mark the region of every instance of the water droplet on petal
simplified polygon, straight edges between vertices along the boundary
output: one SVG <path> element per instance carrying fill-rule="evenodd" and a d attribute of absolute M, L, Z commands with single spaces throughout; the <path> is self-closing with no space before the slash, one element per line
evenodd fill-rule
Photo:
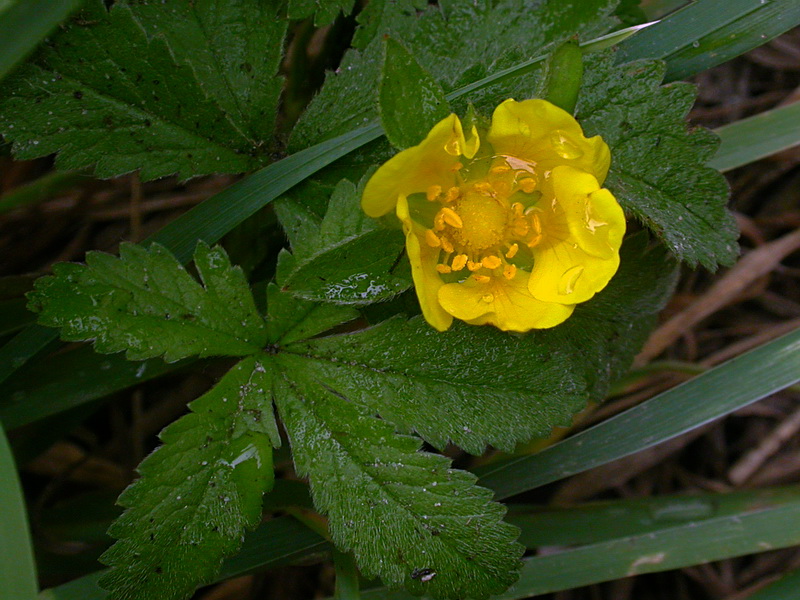
<path fill-rule="evenodd" d="M 493 294 L 486 294 L 482 296 L 482 300 L 487 303 L 489 303 L 493 302 L 494 298 Z"/>
<path fill-rule="evenodd" d="M 587 230 L 592 233 L 595 233 L 597 228 L 609 225 L 607 222 L 596 218 L 592 213 L 590 205 L 587 203 L 585 211 L 584 220 L 584 224 Z"/>
<path fill-rule="evenodd" d="M 575 285 L 582 274 L 584 270 L 583 266 L 578 265 L 570 268 L 562 275 L 559 281 L 558 288 L 559 294 L 566 295 L 573 293 Z"/>
<path fill-rule="evenodd" d="M 454 137 L 444 146 L 444 150 L 449 154 L 453 156 L 457 156 L 461 155 L 461 150 L 460 143 L 458 139 Z"/>
<path fill-rule="evenodd" d="M 550 141 L 553 146 L 555 151 L 561 158 L 568 159 L 575 159 L 579 158 L 583 155 L 583 151 L 568 137 L 566 133 L 561 130 L 555 130 L 550 137 Z"/>

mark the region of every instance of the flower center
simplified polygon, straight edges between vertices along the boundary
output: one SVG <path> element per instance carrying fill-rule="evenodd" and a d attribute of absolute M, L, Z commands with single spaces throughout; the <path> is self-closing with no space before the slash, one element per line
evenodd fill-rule
<path fill-rule="evenodd" d="M 462 220 L 462 227 L 454 230 L 454 238 L 461 245 L 474 251 L 479 251 L 487 249 L 500 243 L 505 236 L 510 214 L 509 209 L 499 200 L 488 195 L 470 192 L 465 198 L 456 204 L 454 210 Z"/>

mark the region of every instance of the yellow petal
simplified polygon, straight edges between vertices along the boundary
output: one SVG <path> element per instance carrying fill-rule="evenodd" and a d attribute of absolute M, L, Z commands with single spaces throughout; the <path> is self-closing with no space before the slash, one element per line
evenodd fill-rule
<path fill-rule="evenodd" d="M 511 280 L 504 278 L 491 278 L 487 283 L 480 283 L 470 278 L 463 283 L 452 283 L 443 285 L 438 292 L 439 302 L 444 310 L 455 317 L 476 325 L 489 324 L 497 326 L 500 330 L 523 332 L 533 329 L 549 328 L 561 323 L 572 314 L 575 306 L 539 301 L 528 292 L 526 278 L 520 274 Z"/>
<path fill-rule="evenodd" d="M 408 203 L 405 196 L 401 195 L 398 199 L 396 210 L 397 215 L 403 224 L 406 235 L 406 250 L 410 261 L 415 288 L 423 315 L 429 324 L 441 332 L 449 328 L 452 323 L 453 317 L 442 308 L 438 301 L 438 292 L 443 283 L 436 267 L 439 250 L 431 247 L 421 239 L 425 237 L 425 230 L 412 222 L 409 214 Z"/>
<path fill-rule="evenodd" d="M 493 146 L 495 154 L 509 156 L 536 164 L 538 169 L 545 171 L 560 165 L 570 165 L 591 173 L 601 183 L 605 180 L 610 164 L 610 152 L 606 143 L 598 136 L 587 139 L 577 121 L 566 111 L 544 100 L 534 99 L 520 102 L 510 99 L 503 102 L 495 109 L 487 139 Z"/>
<path fill-rule="evenodd" d="M 434 126 L 425 139 L 418 145 L 402 151 L 385 163 L 375 172 L 366 185 L 362 199 L 362 208 L 371 217 L 382 216 L 394 208 L 400 195 L 408 195 L 418 192 L 427 193 L 431 186 L 440 186 L 443 190 L 453 186 L 456 180 L 456 172 L 455 165 L 460 162 L 460 156 L 473 157 L 480 143 L 474 126 L 472 132 L 473 136 L 468 143 L 465 139 L 461 122 L 455 114 L 451 114 Z"/>
<path fill-rule="evenodd" d="M 570 241 L 578 244 L 581 249 L 598 258 L 611 258 L 620 248 L 626 227 L 624 212 L 612 194 L 607 189 L 601 189 L 596 179 L 590 174 L 568 166 L 559 166 L 552 170 L 552 183 L 557 204 L 563 211 L 570 234 Z"/>

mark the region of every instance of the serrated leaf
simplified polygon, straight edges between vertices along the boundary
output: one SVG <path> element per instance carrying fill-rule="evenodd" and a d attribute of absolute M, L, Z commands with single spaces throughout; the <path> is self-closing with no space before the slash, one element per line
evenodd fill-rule
<path fill-rule="evenodd" d="M 108 12 L 101 0 L 88 0 L 86 9 L 47 42 L 34 58 L 4 81 L 0 96 L 0 131 L 12 144 L 17 157 L 27 159 L 58 153 L 57 164 L 62 169 L 80 169 L 92 166 L 99 177 L 114 177 L 140 168 L 143 181 L 177 173 L 183 179 L 203 174 L 244 172 L 260 164 L 265 132 L 273 121 L 279 82 L 273 78 L 283 34 L 282 28 L 269 18 L 271 3 L 256 11 L 256 0 L 247 3 L 248 13 L 238 14 L 235 8 L 215 2 L 116 2 Z M 217 25 L 212 39 L 201 37 L 202 24 Z M 155 30 L 155 22 L 166 34 L 149 38 L 145 30 Z M 265 126 L 255 125 L 263 115 Z M 180 23 L 172 13 L 179 10 Z M 195 53 L 197 57 L 188 57 L 182 53 Z M 143 21 L 137 20 L 141 9 Z"/>
<path fill-rule="evenodd" d="M 349 15 L 353 7 L 354 0 L 289 0 L 287 11 L 289 19 L 304 19 L 314 16 L 314 25 L 318 27 L 331 24 L 339 14 Z"/>
<path fill-rule="evenodd" d="M 370 409 L 328 391 L 310 378 L 297 379 L 292 364 L 283 364 L 284 371 L 276 378 L 275 399 L 290 439 L 298 472 L 309 476 L 316 508 L 329 516 L 330 534 L 339 548 L 353 552 L 362 572 L 368 577 L 380 576 L 388 585 L 405 585 L 411 592 L 435 598 L 482 598 L 503 591 L 516 579 L 522 547 L 514 542 L 519 531 L 501 520 L 506 509 L 491 500 L 491 492 L 474 485 L 475 476 L 452 468 L 446 457 L 419 451 L 420 440 L 395 433 L 388 422 L 374 417 Z"/>
<path fill-rule="evenodd" d="M 141 477 L 120 495 L 119 503 L 128 509 L 110 528 L 108 533 L 119 540 L 100 559 L 112 569 L 99 580 L 113 600 L 180 600 L 190 597 L 197 586 L 212 581 L 219 570 L 223 559 L 240 548 L 245 529 L 252 529 L 260 522 L 262 494 L 271 488 L 273 480 L 271 445 L 280 445 L 280 440 L 271 407 L 271 376 L 265 367 L 267 357 L 248 357 L 238 364 L 210 391 L 190 405 L 192 412 L 166 428 L 160 436 L 164 443 L 139 466 Z"/>
<path fill-rule="evenodd" d="M 61 263 L 54 266 L 55 276 L 39 278 L 29 296 L 29 309 L 39 313 L 40 324 L 61 328 L 61 337 L 66 341 L 94 341 L 96 351 L 103 353 L 125 351 L 128 359 L 139 360 L 163 355 L 167 363 L 195 355 L 200 357 L 216 355 L 241 356 L 258 352 L 266 342 L 266 326 L 256 308 L 246 280 L 239 267 L 232 267 L 223 249 L 199 244 L 195 253 L 195 264 L 203 284 L 198 283 L 163 247 L 154 244 L 148 249 L 128 243 L 120 245 L 120 258 L 100 252 L 87 253 L 87 264 Z"/>
<path fill-rule="evenodd" d="M 400 149 L 408 148 L 421 142 L 435 124 L 450 114 L 450 109 L 443 90 L 427 71 L 421 67 L 412 54 L 393 38 L 386 38 L 384 42 L 384 57 L 379 86 L 379 113 L 386 136 L 393 145 Z"/>
<path fill-rule="evenodd" d="M 691 266 L 701 264 L 712 271 L 719 265 L 731 265 L 738 255 L 738 232 L 734 219 L 726 208 L 728 186 L 723 176 L 705 165 L 715 153 L 719 143 L 716 134 L 701 128 L 687 129 L 685 118 L 695 99 L 694 87 L 683 82 L 660 87 L 666 69 L 660 61 L 639 61 L 619 66 L 614 65 L 613 52 L 589 56 L 576 115 L 588 135 L 600 134 L 610 147 L 613 160 L 606 184 L 623 207 L 653 231 L 677 257 Z"/>
<path fill-rule="evenodd" d="M 301 300 L 281 291 L 277 284 L 272 283 L 267 287 L 269 344 L 283 345 L 310 338 L 325 332 L 338 325 L 358 318 L 359 314 L 354 308 L 347 306 L 340 306 L 327 303 L 323 304 Z"/>
<path fill-rule="evenodd" d="M 546 0 L 533 7 L 525 0 L 445 0 L 433 5 L 415 0 L 372 0 L 358 17 L 360 25 L 354 37 L 354 49 L 346 53 L 336 73 L 329 73 L 322 88 L 301 117 L 292 133 L 290 146 L 296 149 L 303 148 L 348 131 L 375 119 L 382 52 L 382 35 L 388 35 L 401 41 L 422 67 L 427 70 L 446 92 L 507 67 L 514 58 L 537 56 L 550 43 L 568 38 L 575 34 L 590 36 L 607 31 L 614 23 L 609 17 L 616 4 L 616 0 L 589 0 L 574 3 Z M 530 77 L 523 85 L 516 84 L 502 88 L 493 87 L 493 105 L 505 94 L 529 97 L 537 82 Z"/>
<path fill-rule="evenodd" d="M 645 236 L 637 236 L 623 244 L 620 270 L 608 286 L 591 301 L 581 304 L 564 324 L 552 329 L 511 336 L 492 327 L 478 327 L 457 323 L 444 334 L 431 329 L 420 316 L 407 321 L 400 316 L 359 332 L 326 337 L 287 346 L 282 361 L 296 373 L 307 372 L 328 388 L 367 406 L 405 431 L 414 431 L 438 449 L 452 442 L 471 453 L 480 454 L 487 443 L 509 451 L 517 443 L 548 434 L 554 426 L 569 424 L 572 415 L 591 398 L 603 397 L 611 380 L 622 375 L 652 327 L 654 315 L 666 301 L 674 283 L 675 265 L 663 251 L 647 250 Z"/>

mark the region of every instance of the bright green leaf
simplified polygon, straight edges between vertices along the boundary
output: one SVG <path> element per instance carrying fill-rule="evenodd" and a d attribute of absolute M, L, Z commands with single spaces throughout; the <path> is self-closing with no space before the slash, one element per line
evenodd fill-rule
<path fill-rule="evenodd" d="M 425 137 L 433 126 L 450 113 L 449 105 L 440 86 L 432 77 L 401 44 L 391 37 L 384 40 L 384 57 L 379 86 L 379 111 L 383 128 L 388 139 L 395 146 L 402 149 L 419 144 Z"/>
<path fill-rule="evenodd" d="M 250 357 L 238 364 L 210 391 L 190 405 L 192 412 L 166 428 L 161 434 L 163 444 L 138 467 L 141 477 L 120 495 L 119 503 L 128 509 L 112 526 L 108 533 L 118 540 L 100 559 L 112 568 L 99 582 L 114 598 L 128 600 L 176 600 L 188 598 L 198 585 L 212 581 L 219 570 L 223 559 L 239 549 L 245 529 L 252 529 L 260 522 L 262 494 L 273 486 L 272 445 L 279 445 L 280 441 L 271 406 L 271 376 L 264 362 L 268 357 Z"/>
<path fill-rule="evenodd" d="M 362 572 L 368 577 L 380 576 L 388 585 L 404 585 L 412 592 L 438 598 L 483 598 L 503 590 L 515 580 L 522 547 L 514 542 L 518 531 L 501 520 L 506 509 L 491 501 L 491 492 L 475 486 L 472 474 L 451 469 L 449 460 L 442 456 L 419 451 L 420 440 L 395 433 L 389 423 L 373 416 L 371 409 L 333 393 L 310 378 L 296 372 L 292 362 L 284 363 L 278 354 L 283 373 L 276 375 L 275 400 L 290 439 L 298 472 L 309 477 L 316 507 L 328 516 L 331 536 L 340 549 L 353 552 Z"/>
<path fill-rule="evenodd" d="M 620 271 L 596 298 L 579 306 L 572 317 L 554 329 L 513 336 L 491 327 L 478 327 L 456 323 L 445 333 L 436 332 L 419 317 L 407 321 L 399 317 L 351 334 L 331 336 L 289 345 L 282 360 L 296 372 L 305 371 L 329 388 L 368 406 L 406 431 L 414 431 L 439 449 L 451 442 L 472 453 L 480 454 L 488 443 L 507 450 L 537 435 L 547 435 L 553 426 L 568 424 L 573 413 L 584 406 L 589 397 L 599 398 L 605 393 L 611 380 L 623 374 L 651 327 L 654 313 L 665 303 L 673 283 L 674 265 L 661 250 L 647 250 L 643 235 L 624 244 Z"/>
<path fill-rule="evenodd" d="M 154 245 L 146 250 L 131 243 L 120 246 L 120 259 L 97 251 L 87 254 L 87 264 L 61 263 L 54 267 L 55 276 L 37 279 L 35 291 L 29 295 L 31 310 L 40 313 L 39 322 L 50 327 L 60 327 L 62 339 L 69 341 L 94 340 L 96 350 L 104 354 L 126 350 L 128 359 L 137 360 L 164 355 L 165 360 L 172 362 L 188 356 L 245 355 L 259 351 L 266 343 L 266 326 L 258 313 L 241 269 L 231 266 L 224 250 L 199 244 L 195 256 L 195 264 L 204 285 L 199 284 L 162 246 Z"/>
<path fill-rule="evenodd" d="M 144 181 L 176 173 L 183 178 L 212 173 L 239 173 L 258 166 L 267 130 L 271 130 L 280 83 L 274 76 L 284 31 L 269 4 L 252 1 L 244 3 L 265 8 L 242 13 L 216 2 L 174 2 L 116 3 L 108 12 L 101 0 L 89 0 L 86 10 L 54 36 L 33 59 L 5 81 L 0 96 L 0 132 L 12 143 L 16 156 L 25 160 L 58 152 L 57 165 L 65 170 L 93 166 L 98 177 L 114 177 L 140 168 Z M 204 38 L 203 27 L 226 22 L 213 39 Z M 155 21 L 164 34 L 149 38 L 145 30 L 155 31 Z M 172 11 L 181 11 L 179 20 Z"/>
<path fill-rule="evenodd" d="M 728 187 L 723 175 L 704 165 L 715 153 L 719 142 L 716 135 L 702 128 L 687 129 L 685 117 L 694 102 L 695 94 L 692 85 L 679 83 L 661 87 L 665 66 L 658 61 L 640 61 L 615 67 L 613 52 L 588 55 L 583 87 L 575 115 L 588 135 L 601 135 L 611 148 L 612 164 L 605 186 L 609 188 L 623 207 L 653 231 L 677 257 L 692 266 L 699 263 L 712 270 L 719 264 L 731 265 L 738 255 L 738 230 L 732 216 L 727 210 Z"/>

